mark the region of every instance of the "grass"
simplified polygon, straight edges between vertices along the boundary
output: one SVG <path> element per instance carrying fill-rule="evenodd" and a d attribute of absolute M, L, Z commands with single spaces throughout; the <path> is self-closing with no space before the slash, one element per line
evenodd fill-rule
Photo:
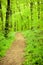
<path fill-rule="evenodd" d="M 13 32 L 11 32 L 8 34 L 8 38 L 7 39 L 2 35 L 4 34 L 0 33 L 0 58 L 4 56 L 5 56 L 6 52 L 9 48 L 11 45 L 13 41 L 14 40 L 15 40 L 14 36 L 15 36 Z"/>
<path fill-rule="evenodd" d="M 43 31 L 39 31 L 39 30 L 34 31 L 28 30 L 30 31 L 23 32 L 25 39 L 26 37 L 26 42 L 25 55 L 25 62 L 24 60 L 23 65 L 43 65 Z"/>

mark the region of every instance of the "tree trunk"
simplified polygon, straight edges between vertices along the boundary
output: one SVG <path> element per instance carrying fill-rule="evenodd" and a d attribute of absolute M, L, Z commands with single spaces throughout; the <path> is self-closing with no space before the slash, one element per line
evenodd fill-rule
<path fill-rule="evenodd" d="M 0 14 L 2 25 L 2 32 L 3 30 L 3 18 L 2 10 L 2 6 L 1 2 L 2 4 L 1 0 L 0 1 Z"/>
<path fill-rule="evenodd" d="M 10 11 L 10 0 L 7 0 L 7 6 L 6 17 L 5 28 L 5 37 L 7 38 L 8 37 L 9 29 L 9 23 Z"/>

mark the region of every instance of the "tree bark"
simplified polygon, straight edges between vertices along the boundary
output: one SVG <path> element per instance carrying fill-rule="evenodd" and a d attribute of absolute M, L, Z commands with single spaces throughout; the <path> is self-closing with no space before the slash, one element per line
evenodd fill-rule
<path fill-rule="evenodd" d="M 6 17 L 5 28 L 5 37 L 7 38 L 8 37 L 9 29 L 9 23 L 10 11 L 10 0 L 7 0 L 7 6 Z"/>
<path fill-rule="evenodd" d="M 3 26 L 3 19 L 2 8 L 2 4 L 1 0 L 0 1 L 0 15 L 2 23 L 2 32 L 4 27 Z"/>

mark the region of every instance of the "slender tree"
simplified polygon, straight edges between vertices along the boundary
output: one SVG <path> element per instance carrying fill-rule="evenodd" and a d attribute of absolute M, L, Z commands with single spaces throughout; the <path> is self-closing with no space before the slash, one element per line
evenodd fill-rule
<path fill-rule="evenodd" d="M 40 24 L 40 1 L 38 0 L 37 4 L 38 6 L 37 11 L 38 9 L 38 19 Z M 39 24 L 37 28 L 40 28 L 40 26 Z"/>
<path fill-rule="evenodd" d="M 33 2 L 31 0 L 30 4 L 30 8 L 31 16 L 31 30 L 33 30 L 32 24 L 33 22 Z"/>
<path fill-rule="evenodd" d="M 5 28 L 5 35 L 3 35 L 7 38 L 8 37 L 9 29 L 9 23 L 10 11 L 10 0 L 7 0 L 7 6 L 6 17 Z"/>
<path fill-rule="evenodd" d="M 37 5 L 38 3 L 38 19 L 40 19 L 40 1 L 38 0 Z"/>
<path fill-rule="evenodd" d="M 3 30 L 3 19 L 2 8 L 2 4 L 1 0 L 0 1 L 0 15 L 2 23 L 2 32 Z"/>

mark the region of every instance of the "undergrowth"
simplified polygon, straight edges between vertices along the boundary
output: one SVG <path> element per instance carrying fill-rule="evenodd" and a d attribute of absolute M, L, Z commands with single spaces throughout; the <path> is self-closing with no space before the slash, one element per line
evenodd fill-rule
<path fill-rule="evenodd" d="M 1 32 L 0 35 L 0 58 L 4 56 L 5 56 L 6 52 L 9 48 L 14 40 L 15 40 L 14 36 L 15 36 L 13 32 L 10 32 L 8 35 L 8 36 L 7 40 Z"/>
<path fill-rule="evenodd" d="M 23 65 L 43 65 L 43 31 L 36 30 L 34 31 L 28 30 L 30 31 L 23 32 L 24 36 L 25 40 L 26 38 L 26 42 L 25 55 L 25 62 L 24 60 Z"/>

